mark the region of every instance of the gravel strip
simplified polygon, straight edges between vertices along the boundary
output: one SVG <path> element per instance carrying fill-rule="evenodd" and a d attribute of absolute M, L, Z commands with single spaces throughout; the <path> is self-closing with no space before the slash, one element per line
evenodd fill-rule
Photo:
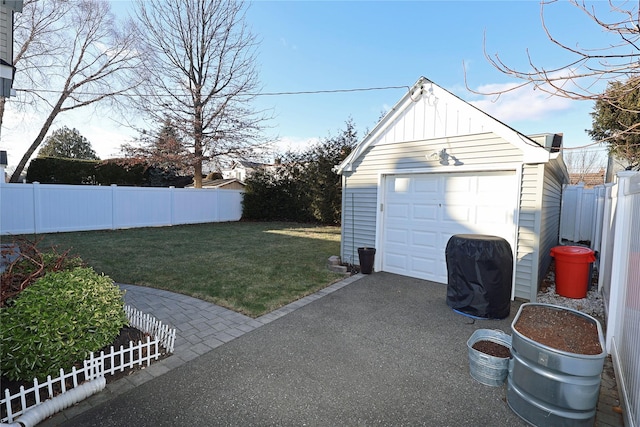
<path fill-rule="evenodd" d="M 555 273 L 552 266 L 545 279 L 547 285 L 546 289 L 539 291 L 537 297 L 537 302 L 557 305 L 577 310 L 594 317 L 602 323 L 604 318 L 604 304 L 602 296 L 597 289 L 597 285 L 592 283 L 585 298 L 580 299 L 568 298 L 556 294 L 555 289 Z"/>

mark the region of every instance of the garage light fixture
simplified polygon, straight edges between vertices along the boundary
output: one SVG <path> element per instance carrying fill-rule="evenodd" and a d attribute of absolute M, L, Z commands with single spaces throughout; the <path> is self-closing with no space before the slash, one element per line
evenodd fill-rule
<path fill-rule="evenodd" d="M 433 151 L 426 154 L 425 157 L 428 161 L 438 161 L 439 164 L 445 166 L 460 166 L 465 164 L 453 155 L 447 152 L 446 147 L 438 151 Z M 450 162 L 453 161 L 453 163 Z"/>

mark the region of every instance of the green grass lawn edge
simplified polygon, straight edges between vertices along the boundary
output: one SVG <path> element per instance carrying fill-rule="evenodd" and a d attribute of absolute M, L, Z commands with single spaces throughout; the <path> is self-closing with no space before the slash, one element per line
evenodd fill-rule
<path fill-rule="evenodd" d="M 228 222 L 172 226 L 44 234 L 24 237 L 37 240 L 41 250 L 54 246 L 59 252 L 69 249 L 71 254 L 79 256 L 99 273 L 103 273 L 118 283 L 146 286 L 187 295 L 219 305 L 255 318 L 315 292 L 343 278 L 343 275 L 328 270 L 327 261 L 330 256 L 340 254 L 340 227 L 281 222 Z"/>

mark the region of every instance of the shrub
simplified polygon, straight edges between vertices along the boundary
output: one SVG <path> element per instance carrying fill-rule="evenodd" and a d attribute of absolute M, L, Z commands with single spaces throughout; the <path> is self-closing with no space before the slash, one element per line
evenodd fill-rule
<path fill-rule="evenodd" d="M 339 135 L 327 138 L 312 146 L 302 153 L 290 152 L 285 153 L 277 167 L 257 171 L 247 178 L 243 201 L 243 220 L 314 222 L 325 224 L 340 224 L 342 201 L 342 181 L 340 176 L 333 171 L 334 167 L 344 160 L 350 153 L 357 141 L 357 132 L 351 119 L 346 122 L 346 128 Z"/>
<path fill-rule="evenodd" d="M 53 272 L 46 274 L 22 292 L 12 302 L 10 306 L 0 309 L 0 367 L 4 375 L 11 380 L 30 380 L 34 378 L 44 379 L 48 375 L 57 375 L 60 368 L 69 369 L 76 362 L 87 358 L 90 352 L 96 351 L 113 342 L 122 327 L 127 321 L 123 308 L 123 292 L 106 276 L 97 274 L 92 268 L 75 268 L 71 270 Z"/>

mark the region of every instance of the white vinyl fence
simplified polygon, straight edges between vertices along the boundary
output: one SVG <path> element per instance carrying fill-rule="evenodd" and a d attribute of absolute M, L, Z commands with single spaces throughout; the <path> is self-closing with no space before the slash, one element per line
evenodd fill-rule
<path fill-rule="evenodd" d="M 26 388 L 22 385 L 18 391 L 12 395 L 8 388 L 4 390 L 0 400 L 0 423 L 13 423 L 16 418 L 43 404 L 48 406 L 44 412 L 34 417 L 37 419 L 49 416 L 93 393 L 88 391 L 80 397 L 66 398 L 62 397 L 97 379 L 103 378 L 102 388 L 104 385 L 104 377 L 108 374 L 112 375 L 131 367 L 144 365 L 149 366 L 152 360 L 157 360 L 161 354 L 161 345 L 167 353 L 172 353 L 176 334 L 176 329 L 163 324 L 151 316 L 140 312 L 131 306 L 125 305 L 124 309 L 131 326 L 151 335 L 145 342 L 129 343 L 129 346 L 116 349 L 112 347 L 108 353 L 101 352 L 98 356 L 91 353 L 88 359 L 83 361 L 83 367 L 78 369 L 74 367 L 66 374 L 64 369 L 60 369 L 60 375 L 54 378 L 49 376 L 43 383 L 34 378 L 33 387 Z M 52 404 L 54 398 L 59 399 L 57 403 Z M 93 392 L 100 390 L 95 388 Z"/>
<path fill-rule="evenodd" d="M 39 184 L 12 184 L 0 183 L 0 235 L 44 233 L 176 225 L 183 224 L 234 221 L 238 221 L 242 214 L 242 191 L 221 189 L 165 188 L 106 186 Z"/>
<path fill-rule="evenodd" d="M 601 217 L 601 243 L 591 248 L 599 252 L 599 287 L 604 297 L 607 320 L 606 336 L 607 350 L 612 356 L 622 402 L 624 407 L 625 425 L 629 427 L 640 427 L 640 172 L 619 172 L 617 184 L 608 184 L 603 187 L 602 203 L 597 202 L 595 218 Z"/>
<path fill-rule="evenodd" d="M 594 237 L 595 214 L 596 196 L 599 190 L 595 189 L 585 189 L 583 184 L 577 185 L 567 185 L 563 188 L 562 201 L 562 208 L 560 222 L 560 240 L 564 241 L 577 242 L 592 241 Z"/>
<path fill-rule="evenodd" d="M 571 242 L 591 242 L 591 248 L 597 253 L 598 287 L 603 296 L 607 320 L 606 337 L 607 352 L 612 355 L 621 397 L 625 411 L 625 426 L 640 427 L 640 173 L 626 171 L 617 173 L 617 183 L 610 183 L 586 190 L 582 185 L 567 186 L 563 189 L 560 240 Z"/>
<path fill-rule="evenodd" d="M 604 297 L 607 314 L 607 350 L 611 355 L 616 371 L 621 399 L 625 408 L 625 425 L 632 427 L 640 427 L 640 172 L 618 172 L 618 183 L 612 186 L 607 186 L 602 209 L 603 213 L 602 242 L 600 248 L 600 272 L 598 285 Z"/>

